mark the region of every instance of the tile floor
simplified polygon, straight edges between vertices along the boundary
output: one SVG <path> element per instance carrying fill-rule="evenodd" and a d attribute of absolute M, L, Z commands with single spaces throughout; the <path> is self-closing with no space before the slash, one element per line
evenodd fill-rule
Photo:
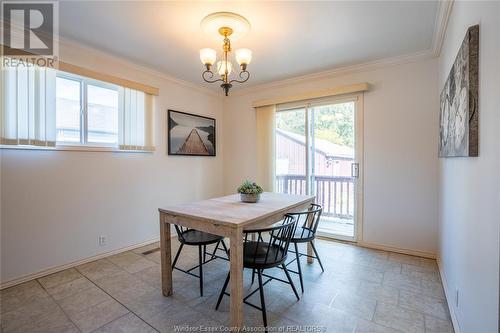
<path fill-rule="evenodd" d="M 228 262 L 218 259 L 204 265 L 205 297 L 199 297 L 198 280 L 178 271 L 173 272 L 174 296 L 164 298 L 161 293 L 159 250 L 147 255 L 141 254 L 158 246 L 154 244 L 148 246 L 92 262 L 1 291 L 1 333 L 22 332 L 176 332 L 188 326 L 222 332 L 229 319 L 229 298 L 225 296 L 218 312 L 214 310 L 218 294 L 228 270 Z M 287 327 L 320 330 L 324 332 L 453 332 L 443 290 L 435 261 L 411 256 L 366 249 L 346 244 L 322 240 L 317 240 L 318 248 L 326 270 L 322 273 L 317 263 L 310 265 L 303 263 L 305 292 L 298 303 L 290 287 L 275 280 L 265 286 L 269 327 Z M 185 268 L 194 266 L 197 261 L 197 248 L 185 246 L 178 265 Z M 257 310 L 245 305 L 245 324 L 250 327 L 262 326 L 261 313 Z M 245 288 L 250 289 L 250 271 L 245 271 Z M 259 299 L 257 293 L 249 300 L 258 305 Z M 298 276 L 292 275 L 299 289 Z M 173 251 L 178 247 L 177 242 L 173 242 Z M 272 274 L 284 274 L 278 270 Z"/>

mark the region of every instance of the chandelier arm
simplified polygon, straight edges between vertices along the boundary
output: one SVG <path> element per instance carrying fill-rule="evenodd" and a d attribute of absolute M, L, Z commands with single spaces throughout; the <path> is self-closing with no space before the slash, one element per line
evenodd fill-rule
<path fill-rule="evenodd" d="M 247 81 L 250 77 L 250 73 L 246 70 L 242 70 L 239 74 L 239 78 L 240 76 L 241 80 L 234 79 L 228 82 L 231 83 L 235 82 L 238 83 L 243 83 Z"/>
<path fill-rule="evenodd" d="M 214 74 L 213 72 L 209 70 L 205 70 L 202 74 L 202 77 L 205 82 L 210 83 L 221 82 L 225 82 L 221 79 L 212 80 L 213 76 L 214 78 Z M 208 76 L 206 75 L 209 74 Z"/>

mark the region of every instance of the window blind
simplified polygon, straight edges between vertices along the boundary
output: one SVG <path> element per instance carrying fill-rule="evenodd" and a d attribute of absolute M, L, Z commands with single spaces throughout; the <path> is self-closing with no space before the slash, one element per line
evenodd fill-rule
<path fill-rule="evenodd" d="M 119 91 L 119 141 L 119 148 L 123 150 L 141 150 L 154 151 L 153 134 L 153 116 L 154 112 L 153 103 L 153 96 L 144 92 L 122 87 Z"/>
<path fill-rule="evenodd" d="M 0 104 L 1 113 L 0 118 L 1 144 L 14 145 L 55 146 L 56 141 L 55 102 L 55 85 L 56 73 L 54 70 L 43 67 L 34 66 L 30 67 L 3 68 L 0 76 L 2 100 Z"/>

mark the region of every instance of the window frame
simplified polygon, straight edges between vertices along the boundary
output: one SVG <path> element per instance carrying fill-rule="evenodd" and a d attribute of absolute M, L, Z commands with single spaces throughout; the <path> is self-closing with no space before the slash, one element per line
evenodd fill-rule
<path fill-rule="evenodd" d="M 92 142 L 88 143 L 88 85 L 116 91 L 119 95 L 120 86 L 114 84 L 101 81 L 62 71 L 58 71 L 56 75 L 56 80 L 59 78 L 79 82 L 80 84 L 80 142 L 71 142 L 57 141 L 57 135 L 56 138 L 56 147 L 78 147 L 101 148 L 108 148 L 119 149 L 119 135 L 117 132 L 117 140 L 116 144 Z M 116 112 L 120 112 L 119 107 Z M 56 107 L 56 118 L 57 116 L 57 109 Z M 56 95 L 57 97 L 57 90 Z"/>

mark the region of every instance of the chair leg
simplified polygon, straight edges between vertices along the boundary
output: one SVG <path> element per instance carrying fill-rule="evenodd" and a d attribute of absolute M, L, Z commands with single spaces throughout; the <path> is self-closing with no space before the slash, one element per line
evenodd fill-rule
<path fill-rule="evenodd" d="M 319 263 L 322 270 L 323 273 L 324 271 L 324 269 L 320 258 L 318 253 L 316 249 L 313 241 L 310 242 L 310 243 L 314 252 Z"/>
<path fill-rule="evenodd" d="M 255 276 L 255 272 L 256 272 L 254 268 L 252 271 L 252 277 L 251 284 L 255 283 L 254 282 Z"/>
<path fill-rule="evenodd" d="M 203 263 L 207 262 L 206 261 L 206 245 L 203 245 Z"/>
<path fill-rule="evenodd" d="M 298 293 L 296 289 L 288 271 L 285 264 L 283 262 L 282 267 L 283 268 L 287 278 L 290 284 L 297 299 L 298 300 L 300 300 Z"/>
<path fill-rule="evenodd" d="M 203 297 L 203 262 L 202 249 L 202 245 L 199 245 L 199 270 L 200 288 L 200 296 Z"/>
<path fill-rule="evenodd" d="M 298 250 L 298 246 L 297 243 L 294 243 L 295 251 L 296 255 L 296 259 L 297 263 L 299 276 L 301 288 L 302 293 L 304 292 L 303 281 L 301 267 L 300 262 L 300 258 L 299 260 L 300 255 Z"/>
<path fill-rule="evenodd" d="M 220 241 L 218 242 L 217 243 L 212 254 L 211 259 L 214 259 L 216 254 L 217 249 L 218 250 L 220 243 Z"/>
<path fill-rule="evenodd" d="M 221 291 L 217 302 L 216 307 L 215 309 L 218 310 L 220 304 L 228 285 L 230 277 L 230 273 L 228 271 L 227 277 L 224 283 L 223 287 Z"/>
<path fill-rule="evenodd" d="M 174 268 L 178 259 L 182 249 L 184 245 L 185 244 L 181 243 L 179 248 L 177 252 L 172 265 L 172 269 Z"/>
<path fill-rule="evenodd" d="M 225 240 L 221 240 L 221 242 L 225 252 L 226 252 L 226 254 L 228 257 L 229 259 L 229 252 L 224 241 Z"/>
<path fill-rule="evenodd" d="M 262 270 L 258 269 L 257 271 L 258 275 L 259 288 L 261 303 L 262 315 L 263 319 L 264 327 L 267 327 L 267 317 L 265 303 L 263 286 L 262 279 Z"/>

